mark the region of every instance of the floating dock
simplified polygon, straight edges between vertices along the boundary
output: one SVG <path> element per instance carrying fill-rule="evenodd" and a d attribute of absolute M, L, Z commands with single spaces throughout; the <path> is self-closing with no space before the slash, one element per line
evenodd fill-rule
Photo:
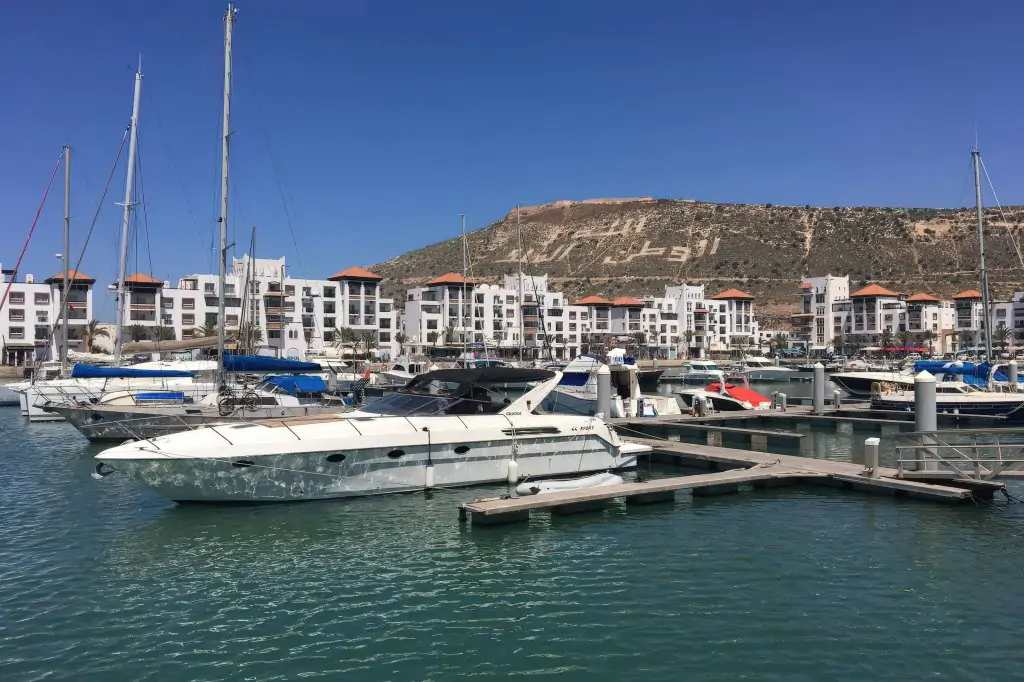
<path fill-rule="evenodd" d="M 712 496 L 738 492 L 740 485 L 763 487 L 803 483 L 932 501 L 954 503 L 992 499 L 996 492 L 1006 491 L 1004 483 L 963 478 L 951 478 L 937 483 L 900 478 L 896 469 L 884 467 L 867 468 L 859 464 L 680 442 L 635 438 L 623 439 L 651 447 L 659 459 L 671 459 L 681 464 L 716 470 L 712 473 L 650 480 L 646 481 L 505 499 L 479 499 L 459 506 L 459 519 L 471 521 L 475 525 L 494 525 L 528 520 L 531 510 L 547 510 L 554 514 L 572 514 L 599 508 L 613 500 L 621 498 L 628 504 L 647 504 L 673 501 L 677 491 L 690 490 L 694 496 Z"/>

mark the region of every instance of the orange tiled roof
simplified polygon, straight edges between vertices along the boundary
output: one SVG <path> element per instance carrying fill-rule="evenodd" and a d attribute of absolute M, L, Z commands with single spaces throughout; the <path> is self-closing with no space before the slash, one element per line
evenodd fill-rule
<path fill-rule="evenodd" d="M 710 297 L 714 300 L 753 300 L 754 296 L 734 288 L 732 288 Z"/>
<path fill-rule="evenodd" d="M 72 269 L 73 270 L 69 270 L 69 275 L 72 282 L 82 281 L 81 282 L 95 283 L 95 279 L 85 274 Z M 61 272 L 52 276 L 46 280 L 47 283 L 57 280 L 63 281 L 65 273 Z"/>
<path fill-rule="evenodd" d="M 612 301 L 612 305 L 618 306 L 639 307 L 643 307 L 645 304 L 641 301 L 631 297 L 617 297 Z"/>
<path fill-rule="evenodd" d="M 425 283 L 425 286 L 433 286 L 447 284 L 474 284 L 477 280 L 470 278 L 466 278 L 457 273 L 449 272 Z"/>
<path fill-rule="evenodd" d="M 353 266 L 334 274 L 326 279 L 332 281 L 349 279 L 364 280 L 381 280 L 384 278 L 366 269 L 357 266 Z"/>
<path fill-rule="evenodd" d="M 851 294 L 851 298 L 856 297 L 877 297 L 879 296 L 894 297 L 900 296 L 898 293 L 887 289 L 876 284 L 871 284 Z"/>
<path fill-rule="evenodd" d="M 163 286 L 163 282 L 143 273 L 136 273 L 125 276 L 125 284 L 146 284 Z"/>
<path fill-rule="evenodd" d="M 929 294 L 923 293 L 916 293 L 911 296 L 907 298 L 907 302 L 939 302 L 939 299 Z"/>
<path fill-rule="evenodd" d="M 965 290 L 951 297 L 955 300 L 975 299 L 979 299 L 983 298 L 982 292 L 975 290 Z"/>
<path fill-rule="evenodd" d="M 593 295 L 579 300 L 575 302 L 575 305 L 609 305 L 612 303 L 607 299 L 599 296 Z"/>
<path fill-rule="evenodd" d="M 808 282 L 801 282 L 799 286 L 800 289 L 809 289 L 813 288 L 813 287 L 812 283 Z"/>

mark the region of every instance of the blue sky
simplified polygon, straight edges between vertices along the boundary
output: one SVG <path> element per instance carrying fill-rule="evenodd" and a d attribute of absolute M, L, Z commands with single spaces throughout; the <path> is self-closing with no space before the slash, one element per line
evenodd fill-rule
<path fill-rule="evenodd" d="M 240 1 L 235 41 L 231 230 L 243 244 L 256 224 L 258 256 L 287 257 L 295 276 L 323 277 L 349 265 L 372 263 L 457 234 L 460 212 L 474 230 L 500 217 L 514 206 L 563 199 L 641 195 L 774 204 L 951 206 L 960 199 L 976 127 L 983 154 L 1004 203 L 1024 202 L 1022 153 L 1020 4 L 951 2 L 624 2 L 527 0 L 515 2 Z M 131 110 L 132 66 L 141 51 L 145 76 L 140 131 L 145 218 L 129 267 L 174 280 L 185 273 L 212 271 L 217 200 L 223 13 L 226 4 L 215 0 L 54 1 L 0 4 L 0 149 L 0 212 L 3 267 L 13 266 L 62 143 L 73 145 L 73 253 L 79 250 Z M 116 244 L 124 171 L 121 164 L 81 269 L 108 284 L 116 274 Z M 21 270 L 47 276 L 58 270 L 63 191 L 59 175 Z"/>

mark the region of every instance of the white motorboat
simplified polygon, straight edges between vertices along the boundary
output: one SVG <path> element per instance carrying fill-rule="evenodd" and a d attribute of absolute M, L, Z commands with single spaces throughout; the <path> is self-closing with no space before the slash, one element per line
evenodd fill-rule
<path fill-rule="evenodd" d="M 436 365 L 432 365 L 426 356 L 398 356 L 389 369 L 379 372 L 380 377 L 384 379 L 386 383 L 395 384 L 404 384 L 416 377 L 429 371 L 437 369 Z"/>
<path fill-rule="evenodd" d="M 149 486 L 171 500 L 215 502 L 242 501 L 290 501 L 357 496 L 479 484 L 606 471 L 635 466 L 637 454 L 645 448 L 625 445 L 604 421 L 594 417 L 543 413 L 537 409 L 561 379 L 561 373 L 511 368 L 440 370 L 421 375 L 400 391 L 359 410 L 344 414 L 214 426 L 121 445 L 98 454 L 97 477 L 116 471 Z M 513 400 L 503 387 L 520 384 L 526 390 Z"/>
<path fill-rule="evenodd" d="M 589 415 L 597 414 L 597 370 L 604 364 L 600 358 L 590 355 L 580 355 L 572 360 L 562 372 L 562 379 L 557 388 L 548 395 L 543 404 L 544 409 L 550 412 Z M 611 396 L 610 417 L 655 416 L 681 413 L 677 401 L 670 396 L 645 394 L 641 393 L 638 367 L 634 364 L 608 364 L 611 375 Z"/>
<path fill-rule="evenodd" d="M 18 393 L 10 388 L 9 389 L 10 383 L 0 383 L 0 406 L 14 406 L 18 405 L 20 401 Z M 9 382 L 12 383 L 22 383 L 20 382 Z"/>
<path fill-rule="evenodd" d="M 602 487 L 623 484 L 624 480 L 621 476 L 607 472 L 604 472 L 581 478 L 529 481 L 522 483 L 516 487 L 516 493 L 523 496 L 561 492 L 597 487 Z"/>
<path fill-rule="evenodd" d="M 672 382 L 695 383 L 703 383 L 714 380 L 718 375 L 721 370 L 716 362 L 704 360 L 690 360 L 679 368 L 667 370 L 660 378 L 664 381 Z"/>
<path fill-rule="evenodd" d="M 738 375 L 743 384 L 730 383 L 723 372 L 719 372 L 717 380 L 702 388 L 677 391 L 676 394 L 687 408 L 698 414 L 727 411 L 756 410 L 770 410 L 772 403 L 771 399 L 757 393 L 749 388 L 745 375 Z"/>
<path fill-rule="evenodd" d="M 768 358 L 756 356 L 749 356 L 744 358 L 740 364 L 740 371 L 744 373 L 750 382 L 788 382 L 798 375 L 798 370 L 777 365 Z"/>
<path fill-rule="evenodd" d="M 63 419 L 59 414 L 44 411 L 43 407 L 49 405 L 99 402 L 107 392 L 129 390 L 134 392 L 177 391 L 183 392 L 192 401 L 197 402 L 216 389 L 216 379 L 217 363 L 213 361 L 153 361 L 120 368 L 95 367 L 90 365 L 74 365 L 71 378 L 43 379 L 19 384 L 12 388 L 24 396 L 23 408 L 30 421 L 59 421 Z"/>
<path fill-rule="evenodd" d="M 989 390 L 958 382 L 936 385 L 936 411 L 941 414 L 998 416 L 1015 423 L 1024 421 L 1024 393 L 1001 390 Z M 912 385 L 910 388 L 891 388 L 872 395 L 872 407 L 876 409 L 915 412 L 915 391 Z"/>

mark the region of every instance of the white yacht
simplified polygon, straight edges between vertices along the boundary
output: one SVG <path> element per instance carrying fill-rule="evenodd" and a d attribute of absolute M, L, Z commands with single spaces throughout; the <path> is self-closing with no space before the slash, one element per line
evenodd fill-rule
<path fill-rule="evenodd" d="M 623 443 L 604 421 L 594 417 L 545 414 L 537 409 L 562 378 L 559 372 L 510 368 L 438 370 L 416 378 L 407 387 L 360 410 L 345 414 L 204 427 L 191 431 L 121 445 L 98 454 L 95 477 L 116 472 L 131 477 L 173 500 L 213 502 L 244 501 L 290 501 L 357 496 L 499 482 L 516 483 L 519 479 L 581 474 L 635 466 L 636 456 L 650 449 Z M 512 384 L 525 385 L 529 389 L 513 400 L 500 388 Z"/>
<path fill-rule="evenodd" d="M 1018 423 L 1024 421 L 1024 393 L 1001 390 L 989 390 L 979 387 L 957 382 L 939 383 L 936 387 L 936 409 L 938 413 L 968 415 L 1000 416 L 1009 422 Z M 872 396 L 872 407 L 876 409 L 914 412 L 915 408 L 915 391 L 913 385 L 909 389 L 891 387 Z"/>
<path fill-rule="evenodd" d="M 681 367 L 674 370 L 670 370 L 662 375 L 662 380 L 667 381 L 702 383 L 714 380 L 719 374 L 721 370 L 716 362 L 705 360 L 690 360 Z"/>
<path fill-rule="evenodd" d="M 546 411 L 583 415 L 593 415 L 597 413 L 597 371 L 603 364 L 600 358 L 589 355 L 580 355 L 572 360 L 562 372 L 562 378 L 559 384 L 544 400 L 543 406 Z M 639 371 L 635 364 L 608 363 L 611 376 L 611 401 L 609 417 L 651 416 L 681 414 L 678 402 L 670 396 L 660 395 L 646 395 L 641 392 Z"/>
<path fill-rule="evenodd" d="M 218 367 L 215 361 L 175 361 L 146 362 L 127 367 L 111 368 L 77 364 L 72 369 L 71 378 L 43 379 L 20 384 L 12 389 L 21 393 L 23 412 L 31 421 L 59 421 L 63 419 L 59 414 L 42 410 L 44 405 L 97 402 L 108 392 L 125 390 L 149 392 L 154 391 L 180 391 L 193 401 L 197 402 L 216 389 L 215 375 Z"/>
<path fill-rule="evenodd" d="M 798 374 L 797 370 L 777 365 L 770 359 L 758 356 L 747 356 L 740 362 L 740 371 L 752 382 L 788 382 Z"/>
<path fill-rule="evenodd" d="M 745 374 L 738 377 L 742 380 L 742 385 L 728 382 L 724 372 L 719 372 L 715 380 L 703 388 L 699 388 L 676 391 L 681 401 L 691 410 L 698 413 L 702 411 L 706 413 L 715 412 L 751 410 L 770 410 L 772 400 L 751 390 Z"/>
<path fill-rule="evenodd" d="M 380 377 L 390 384 L 403 384 L 407 383 L 417 376 L 432 370 L 436 370 L 437 366 L 430 363 L 429 358 L 422 356 L 398 356 L 389 369 L 379 372 Z"/>
<path fill-rule="evenodd" d="M 90 441 L 124 441 L 128 439 L 145 439 L 172 434 L 212 423 L 242 422 L 337 413 L 353 409 L 351 398 L 341 398 L 326 393 L 328 387 L 320 376 L 270 376 L 254 386 L 227 390 L 221 393 L 211 393 L 199 402 L 188 401 L 183 392 L 163 391 L 144 392 L 120 391 L 108 393 L 96 403 L 49 405 L 44 410 L 58 414 L 71 424 Z"/>

